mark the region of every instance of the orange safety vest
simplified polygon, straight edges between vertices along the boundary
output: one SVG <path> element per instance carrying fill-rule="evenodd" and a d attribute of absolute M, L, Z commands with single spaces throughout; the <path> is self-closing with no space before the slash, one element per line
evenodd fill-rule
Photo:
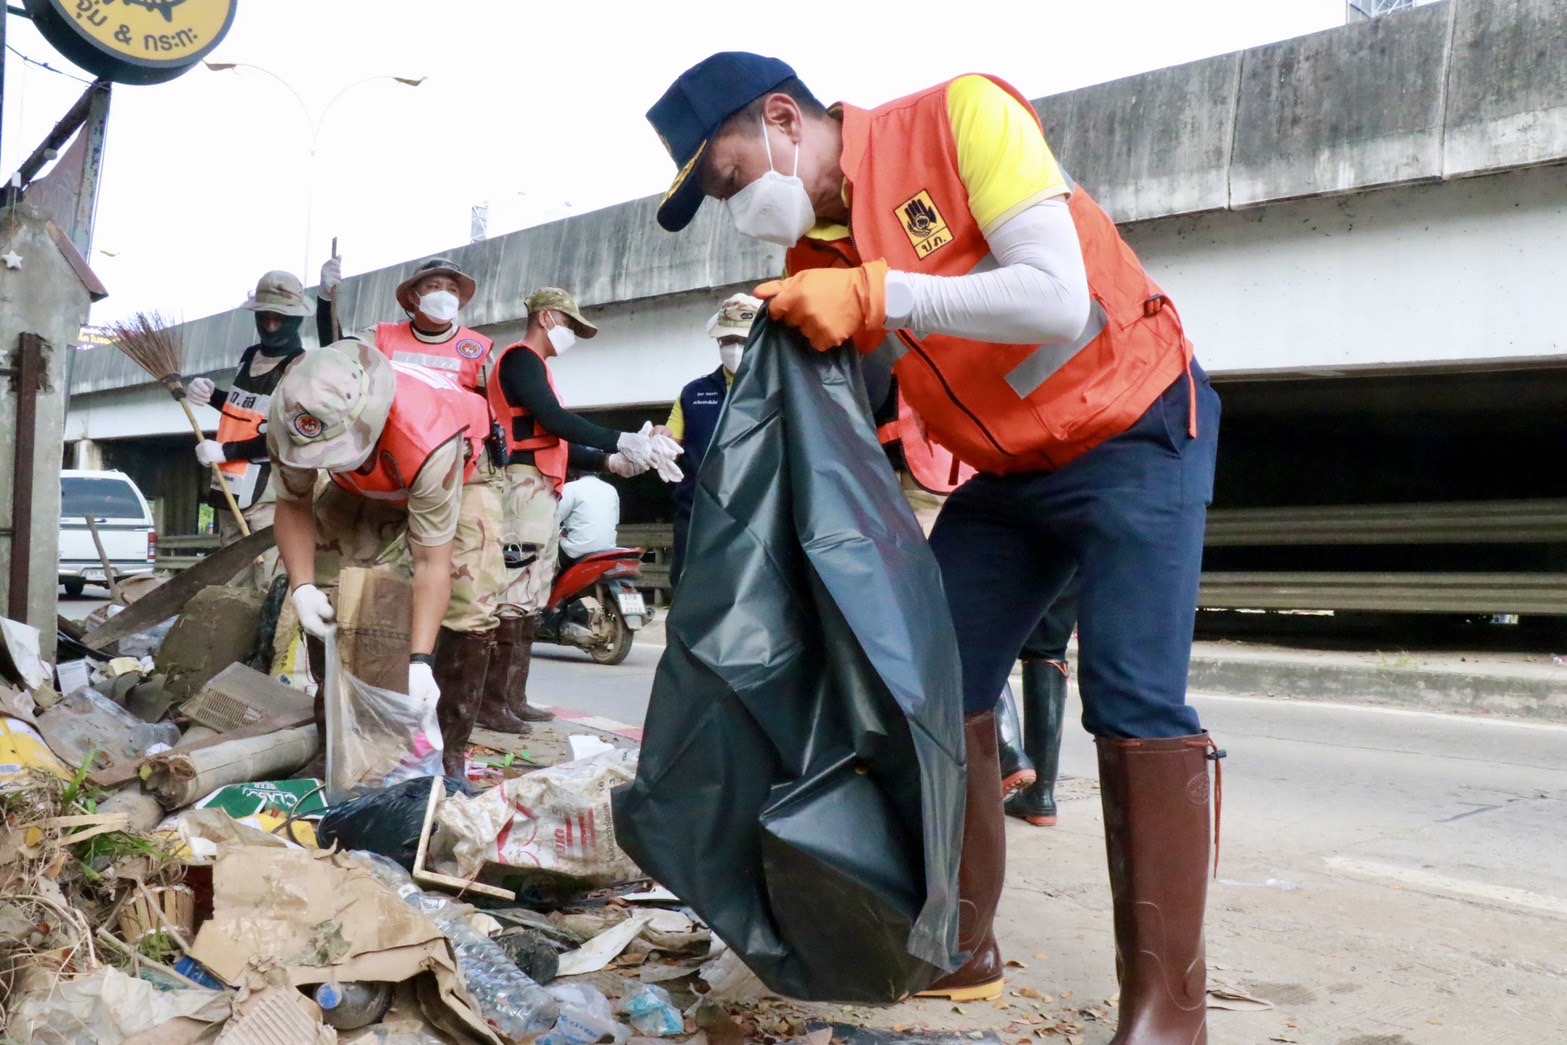
<path fill-rule="evenodd" d="M 878 439 L 884 447 L 897 443 L 902 451 L 906 469 L 920 487 L 933 494 L 949 495 L 976 473 L 975 469 L 963 463 L 947 449 L 932 439 L 924 422 L 908 403 L 900 391 L 897 395 L 897 418 L 878 427 Z"/>
<path fill-rule="evenodd" d="M 483 454 L 483 441 L 488 432 L 489 414 L 483 397 L 459 387 L 451 376 L 417 366 L 395 362 L 396 385 L 392 407 L 372 457 L 372 468 L 329 473 L 332 480 L 342 489 L 362 497 L 406 506 L 409 490 L 432 453 L 460 434 L 465 442 L 464 483 L 472 480 Z"/>
<path fill-rule="evenodd" d="M 544 430 L 534 420 L 532 436 L 519 439 L 516 434 L 519 419 L 532 418 L 531 410 L 512 404 L 505 396 L 499 376 L 503 362 L 508 353 L 519 348 L 534 352 L 543 361 L 551 390 L 558 395 L 552 371 L 542 353 L 525 342 L 518 342 L 504 348 L 497 356 L 493 369 L 494 379 L 488 383 L 486 394 L 493 414 L 504 430 L 509 460 L 512 454 L 520 451 L 533 453 L 535 467 L 552 481 L 557 497 L 561 492 L 566 480 L 569 445 L 558 437 Z"/>
<path fill-rule="evenodd" d="M 231 388 L 221 409 L 216 441 L 220 443 L 244 442 L 257 438 L 262 432 L 267 419 L 270 403 L 270 395 L 246 391 L 235 387 Z M 218 465 L 240 509 L 251 508 L 260 493 L 261 480 L 269 459 L 264 455 L 256 460 L 226 460 Z M 215 476 L 210 483 L 210 489 L 219 490 L 218 480 Z"/>
<path fill-rule="evenodd" d="M 376 330 L 375 344 L 390 360 L 453 374 L 462 388 L 483 394 L 483 364 L 493 345 L 491 339 L 469 328 L 459 327 L 448 340 L 438 343 L 431 343 L 419 339 L 413 331 L 411 320 L 400 323 L 379 323 Z"/>
<path fill-rule="evenodd" d="M 893 339 L 901 356 L 894 367 L 900 389 L 939 442 L 983 473 L 1002 474 L 1057 469 L 1130 428 L 1174 381 L 1188 372 L 1193 353 L 1172 303 L 1146 272 L 1107 214 L 1079 187 L 1074 187 L 1069 207 L 1082 245 L 1092 303 L 1088 327 L 1074 344 L 1057 346 L 991 344 L 938 333 L 917 339 L 911 331 L 898 330 Z M 789 271 L 884 258 L 891 269 L 944 276 L 966 275 L 995 262 L 967 203 L 948 114 L 946 83 L 870 110 L 843 105 L 842 167 L 851 189 L 852 243 L 831 245 L 805 238 L 788 252 Z M 1032 105 L 1009 84 L 995 80 L 1033 114 Z"/>

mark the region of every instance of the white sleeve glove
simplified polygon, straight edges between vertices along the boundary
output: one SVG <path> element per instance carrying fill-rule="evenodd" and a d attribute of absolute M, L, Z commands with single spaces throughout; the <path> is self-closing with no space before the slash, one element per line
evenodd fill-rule
<path fill-rule="evenodd" d="M 608 456 L 605 467 L 613 474 L 620 477 L 630 478 L 641 474 L 647 470 L 647 466 L 639 466 L 633 463 L 623 453 L 615 453 Z"/>
<path fill-rule="evenodd" d="M 306 632 L 318 638 L 324 638 L 336 629 L 335 612 L 326 594 L 312 584 L 302 584 L 292 592 L 292 601 L 301 623 Z"/>
<path fill-rule="evenodd" d="M 226 460 L 226 455 L 222 443 L 212 440 L 204 440 L 195 447 L 195 453 L 198 461 L 203 465 L 223 464 Z"/>
<path fill-rule="evenodd" d="M 341 257 L 333 256 L 324 263 L 320 271 L 319 289 L 318 293 L 321 298 L 329 301 L 333 301 L 342 278 Z"/>
<path fill-rule="evenodd" d="M 414 662 L 409 665 L 409 694 L 414 700 L 430 704 L 436 703 L 440 696 L 440 690 L 433 677 L 433 670 L 430 665 L 420 662 Z"/>
<path fill-rule="evenodd" d="M 186 397 L 188 401 L 195 405 L 203 406 L 210 405 L 216 386 L 214 381 L 204 377 L 198 377 L 192 379 L 186 386 Z"/>
<path fill-rule="evenodd" d="M 643 431 L 636 433 L 622 433 L 617 442 L 617 449 L 629 460 L 643 471 L 652 466 L 654 457 L 651 433 L 651 423 L 645 423 Z"/>

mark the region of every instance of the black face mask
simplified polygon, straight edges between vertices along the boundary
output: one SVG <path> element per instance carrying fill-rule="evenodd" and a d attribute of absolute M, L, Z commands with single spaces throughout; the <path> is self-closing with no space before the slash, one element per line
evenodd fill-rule
<path fill-rule="evenodd" d="M 261 327 L 261 315 L 257 313 L 256 320 L 259 342 L 264 350 L 273 353 L 303 349 L 300 332 L 304 316 L 284 316 L 278 329 L 269 332 Z"/>

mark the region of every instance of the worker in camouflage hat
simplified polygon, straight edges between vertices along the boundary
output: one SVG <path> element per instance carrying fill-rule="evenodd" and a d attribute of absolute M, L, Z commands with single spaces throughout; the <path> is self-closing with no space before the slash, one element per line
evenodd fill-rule
<path fill-rule="evenodd" d="M 322 588 L 342 565 L 374 566 L 403 544 L 414 582 L 408 693 L 437 703 L 448 775 L 461 774 L 498 622 L 495 610 L 505 573 L 493 520 L 500 518 L 499 493 L 483 456 L 490 418 L 484 400 L 441 372 L 391 363 L 373 344 L 347 339 L 304 354 L 283 378 L 271 403 L 267 442 L 279 481 L 275 533 L 302 626 L 318 641 L 311 653 L 320 671 L 320 640 L 335 627 L 335 610 Z M 330 480 L 315 494 L 320 471 Z"/>

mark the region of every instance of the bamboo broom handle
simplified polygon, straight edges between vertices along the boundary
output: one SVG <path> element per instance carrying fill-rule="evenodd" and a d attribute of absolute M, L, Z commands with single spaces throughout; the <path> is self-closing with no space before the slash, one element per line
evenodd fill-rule
<path fill-rule="evenodd" d="M 242 535 L 248 537 L 251 532 L 227 483 L 226 476 L 217 464 L 211 464 L 210 468 L 222 491 L 225 499 L 238 525 Z M 185 398 L 181 396 L 176 398 L 182 407 L 190 423 L 198 442 L 205 441 L 206 437 Z"/>

